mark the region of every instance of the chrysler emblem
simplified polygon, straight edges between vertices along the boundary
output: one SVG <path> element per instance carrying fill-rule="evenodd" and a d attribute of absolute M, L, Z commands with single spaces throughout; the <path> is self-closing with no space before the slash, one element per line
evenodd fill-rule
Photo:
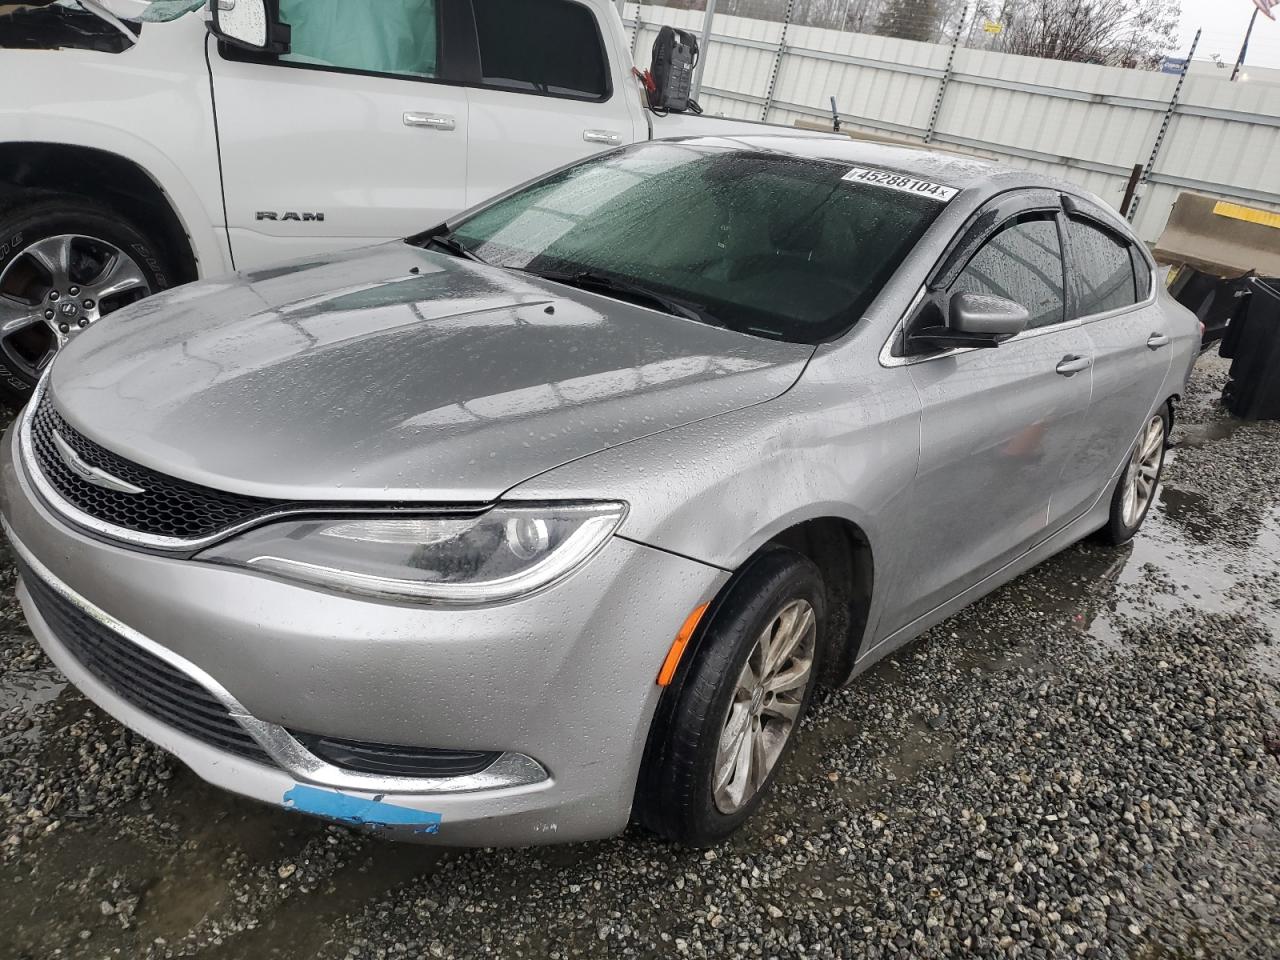
<path fill-rule="evenodd" d="M 105 471 L 86 462 L 63 438 L 60 434 L 54 431 L 52 437 L 54 444 L 61 459 L 70 470 L 88 483 L 117 492 L 133 495 L 145 492 L 144 488 L 136 486 L 118 478 Z"/>

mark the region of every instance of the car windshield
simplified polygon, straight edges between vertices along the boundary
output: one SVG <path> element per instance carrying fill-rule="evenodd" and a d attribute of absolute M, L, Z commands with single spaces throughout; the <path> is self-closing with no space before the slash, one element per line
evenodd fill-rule
<path fill-rule="evenodd" d="M 703 143 L 659 142 L 595 158 L 532 184 L 451 225 L 452 249 L 495 265 L 541 275 L 610 296 L 763 337 L 814 344 L 837 337 L 854 324 L 943 207 L 937 199 L 843 179 L 850 165 Z"/>

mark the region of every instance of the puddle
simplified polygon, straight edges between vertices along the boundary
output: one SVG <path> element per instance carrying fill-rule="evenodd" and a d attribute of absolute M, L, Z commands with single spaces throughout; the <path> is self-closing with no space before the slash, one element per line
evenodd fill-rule
<path fill-rule="evenodd" d="M 1179 427 L 1179 435 L 1176 441 L 1177 447 L 1197 448 L 1213 442 L 1231 437 L 1239 430 L 1250 425 L 1250 422 L 1233 418 L 1225 418 L 1206 423 L 1184 424 Z"/>
<path fill-rule="evenodd" d="M 0 681 L 0 713 L 18 709 L 29 710 L 55 699 L 69 684 L 53 671 L 24 673 L 6 673 Z"/>

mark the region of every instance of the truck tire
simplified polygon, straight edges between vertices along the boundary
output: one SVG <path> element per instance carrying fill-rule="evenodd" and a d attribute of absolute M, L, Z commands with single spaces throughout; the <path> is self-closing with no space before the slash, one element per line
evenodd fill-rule
<path fill-rule="evenodd" d="M 58 349 L 101 317 L 169 286 L 171 273 L 164 256 L 142 230 L 110 208 L 78 196 L 42 194 L 10 196 L 0 211 L 0 401 L 16 406 L 23 404 Z"/>

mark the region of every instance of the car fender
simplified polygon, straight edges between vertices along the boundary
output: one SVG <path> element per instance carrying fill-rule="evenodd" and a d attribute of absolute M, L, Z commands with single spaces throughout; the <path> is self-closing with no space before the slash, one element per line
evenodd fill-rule
<path fill-rule="evenodd" d="M 898 387 L 859 373 L 859 365 L 877 362 L 865 349 L 819 351 L 793 389 L 772 400 L 612 448 L 555 468 L 508 491 L 506 500 L 610 499 L 626 501 L 629 510 L 618 535 L 729 571 L 736 571 L 762 547 L 785 531 L 808 521 L 833 518 L 855 525 L 863 534 L 874 558 L 876 582 L 883 583 L 899 571 L 911 547 L 891 535 L 919 463 L 919 399 L 908 377 L 895 381 Z M 868 622 L 875 627 L 882 590 L 875 590 Z M 868 337 L 883 336 L 883 331 L 869 330 Z"/>
<path fill-rule="evenodd" d="M 21 97 L 0 97 L 0 141 L 55 144 L 95 149 L 119 156 L 141 168 L 159 187 L 189 237 L 203 276 L 215 275 L 232 268 L 224 234 L 220 236 L 222 192 L 208 74 L 203 55 L 204 26 L 198 17 L 188 17 L 170 24 L 148 24 L 134 49 L 112 55 L 80 51 L 5 51 L 5 74 L 23 77 Z M 86 99 L 84 90 L 93 89 L 95 97 Z"/>

